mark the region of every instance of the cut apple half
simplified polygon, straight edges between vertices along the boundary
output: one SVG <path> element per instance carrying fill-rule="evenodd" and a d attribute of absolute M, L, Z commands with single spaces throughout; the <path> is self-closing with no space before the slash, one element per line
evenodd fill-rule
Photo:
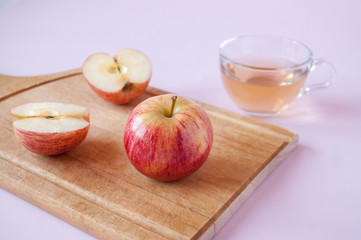
<path fill-rule="evenodd" d="M 133 100 L 142 94 L 145 90 L 150 80 L 152 71 L 152 66 L 150 61 L 144 54 L 137 50 L 127 48 L 119 50 L 117 54 L 113 57 L 106 53 L 97 53 L 88 57 L 84 63 L 82 68 L 84 76 L 95 93 L 104 99 L 110 102 L 121 104 L 127 103 Z"/>
<path fill-rule="evenodd" d="M 35 153 L 43 155 L 56 155 L 70 150 L 82 142 L 87 135 L 90 124 L 89 119 L 89 110 L 84 107 L 72 104 L 53 102 L 34 102 L 24 104 L 14 107 L 11 111 L 13 118 L 13 126 L 15 134 L 22 145 L 29 150 Z"/>

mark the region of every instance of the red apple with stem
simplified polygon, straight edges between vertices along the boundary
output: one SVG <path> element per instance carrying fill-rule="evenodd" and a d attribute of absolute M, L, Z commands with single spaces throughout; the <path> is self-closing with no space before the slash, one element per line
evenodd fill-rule
<path fill-rule="evenodd" d="M 14 132 L 21 144 L 27 149 L 35 153 L 43 155 L 55 155 L 63 153 L 70 150 L 81 143 L 87 135 L 90 124 L 89 121 L 89 112 L 87 108 L 80 106 L 71 104 L 55 102 L 34 102 L 24 104 L 14 107 L 11 111 L 13 118 L 13 124 Z"/>
<path fill-rule="evenodd" d="M 97 53 L 92 55 L 87 58 L 83 65 L 83 74 L 92 89 L 97 95 L 110 102 L 120 104 L 125 104 L 135 99 L 145 91 L 151 77 L 152 67 L 150 60 L 141 52 L 135 49 L 129 49 L 125 48 L 118 51 L 118 53 L 113 57 L 106 53 Z"/>
<path fill-rule="evenodd" d="M 165 94 L 146 99 L 134 108 L 127 121 L 124 133 L 124 143 L 126 152 L 130 161 L 137 170 L 150 178 L 162 181 L 173 181 L 181 179 L 193 173 L 203 165 L 209 154 L 212 146 L 213 138 L 213 130 L 211 122 L 203 108 L 197 103 L 187 98 L 170 94 Z"/>

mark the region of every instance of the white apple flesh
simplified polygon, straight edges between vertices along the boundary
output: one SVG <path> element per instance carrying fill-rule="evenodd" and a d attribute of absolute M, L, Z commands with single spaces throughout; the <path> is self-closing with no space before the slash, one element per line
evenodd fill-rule
<path fill-rule="evenodd" d="M 203 108 L 197 103 L 185 97 L 179 96 L 175 99 L 174 95 L 168 94 L 149 98 L 142 102 L 134 108 L 126 124 L 124 135 L 124 144 L 127 155 L 130 161 L 137 170 L 150 178 L 162 181 L 173 181 L 181 179 L 193 173 L 202 166 L 208 157 L 212 146 L 213 138 L 213 130 L 211 122 Z"/>
<path fill-rule="evenodd" d="M 87 108 L 80 106 L 71 104 L 55 102 L 32 102 L 14 107 L 11 111 L 13 118 L 13 124 L 14 132 L 21 144 L 27 149 L 35 153 L 43 155 L 55 155 L 63 153 L 70 150 L 82 142 L 87 135 L 90 124 L 89 121 L 89 112 Z"/>
<path fill-rule="evenodd" d="M 151 77 L 152 67 L 150 60 L 145 55 L 139 51 L 134 49 L 126 49 L 128 48 L 119 50 L 117 54 L 113 57 L 106 53 L 97 53 L 88 57 L 84 63 L 82 68 L 84 76 L 95 93 L 107 101 L 119 104 L 125 104 L 139 97 L 146 89 Z"/>

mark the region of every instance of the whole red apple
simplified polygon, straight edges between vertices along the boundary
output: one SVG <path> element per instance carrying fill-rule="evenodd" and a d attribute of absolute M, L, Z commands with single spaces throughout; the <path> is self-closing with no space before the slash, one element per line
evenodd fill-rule
<path fill-rule="evenodd" d="M 126 152 L 130 161 L 137 170 L 150 178 L 162 181 L 174 181 L 185 177 L 193 173 L 203 165 L 209 154 L 212 146 L 213 138 L 213 128 L 211 122 L 203 108 L 197 103 L 185 97 L 167 94 L 153 97 L 146 99 L 134 108 L 126 124 L 124 135 L 124 143 Z"/>

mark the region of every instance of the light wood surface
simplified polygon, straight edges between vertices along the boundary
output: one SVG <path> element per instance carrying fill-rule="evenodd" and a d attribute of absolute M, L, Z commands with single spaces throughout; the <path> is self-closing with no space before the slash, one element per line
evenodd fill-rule
<path fill-rule="evenodd" d="M 208 114 L 214 127 L 214 143 L 209 157 L 204 165 L 194 174 L 180 181 L 165 183 L 152 180 L 142 175 L 135 170 L 127 158 L 123 144 L 123 130 L 127 119 L 134 106 L 148 97 L 161 94 L 166 92 L 149 86 L 146 93 L 130 104 L 117 105 L 106 102 L 94 94 L 84 79 L 79 69 L 52 75 L 16 78 L 0 75 L 0 186 L 100 239 L 210 239 L 268 175 L 297 146 L 298 136 L 288 130 L 254 119 L 201 103 Z M 36 155 L 23 148 L 17 141 L 13 132 L 10 111 L 13 106 L 32 101 L 55 101 L 79 104 L 90 108 L 90 120 L 91 124 L 88 136 L 83 143 L 67 153 L 51 157 Z"/>

